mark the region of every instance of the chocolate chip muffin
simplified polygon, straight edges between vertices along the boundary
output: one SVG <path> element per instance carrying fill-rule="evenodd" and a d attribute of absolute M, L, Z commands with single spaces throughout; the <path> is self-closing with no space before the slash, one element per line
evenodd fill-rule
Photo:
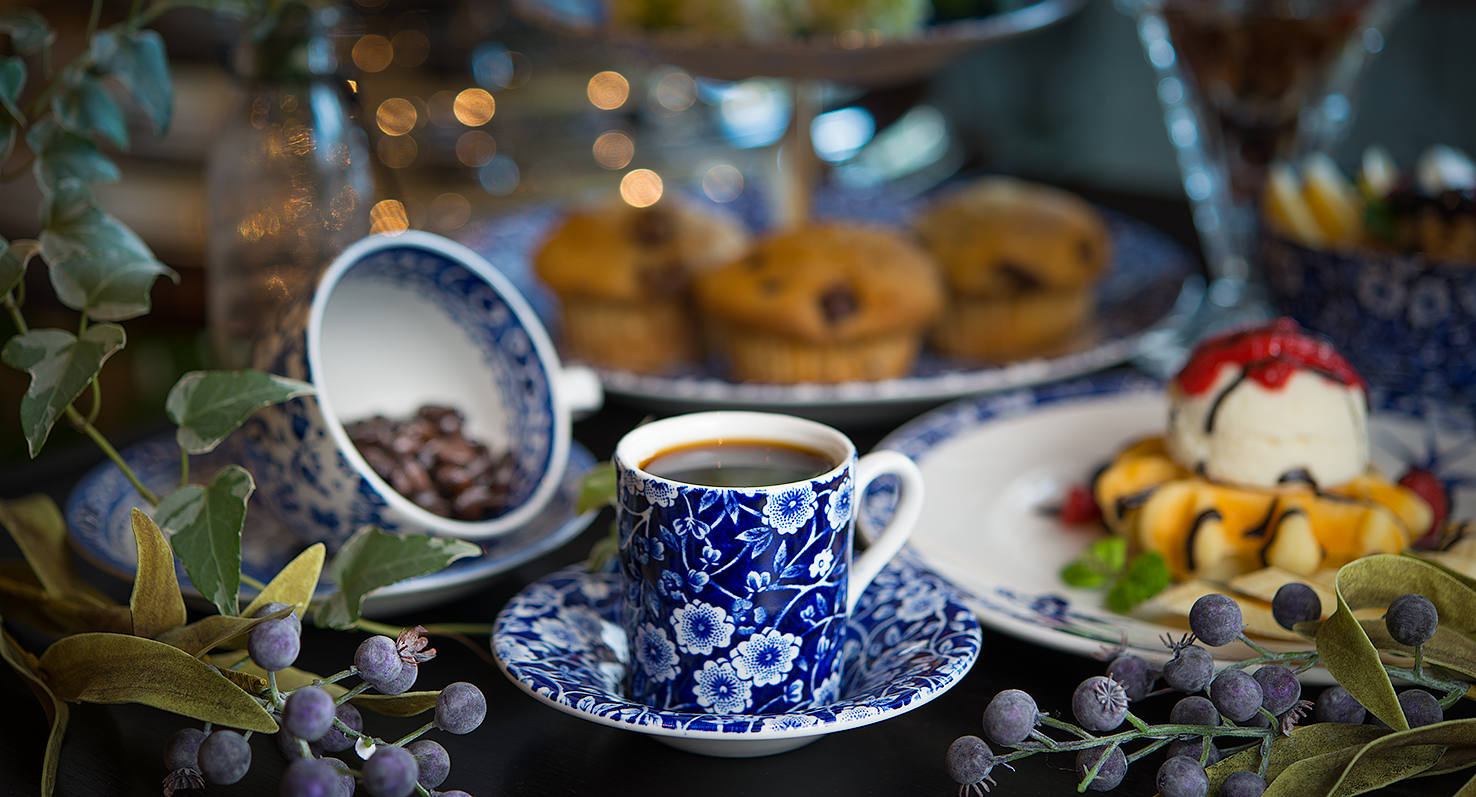
<path fill-rule="evenodd" d="M 943 304 L 943 290 L 936 263 L 913 241 L 896 231 L 849 224 L 829 224 L 792 231 L 761 241 L 748 255 L 695 279 L 695 298 L 717 349 L 726 357 L 734 379 L 786 383 L 885 379 L 909 374 L 926 329 L 935 320 Z"/>
<path fill-rule="evenodd" d="M 1056 188 L 1005 177 L 987 177 L 946 196 L 927 209 L 916 222 L 916 231 L 943 268 L 949 299 L 942 318 L 931 334 L 931 344 L 945 354 L 996 361 L 1043 353 L 1067 344 L 1087 326 L 1094 304 L 1094 285 L 1111 260 L 1111 243 L 1104 221 L 1094 208 L 1078 196 Z"/>
<path fill-rule="evenodd" d="M 595 365 L 646 373 L 666 372 L 699 356 L 701 338 L 691 310 L 690 283 L 693 273 L 730 261 L 746 251 L 751 239 L 738 219 L 698 209 L 671 199 L 646 208 L 635 208 L 623 203 L 570 215 L 541 248 L 534 263 L 538 274 L 560 298 L 562 306 L 562 347 L 569 357 Z"/>

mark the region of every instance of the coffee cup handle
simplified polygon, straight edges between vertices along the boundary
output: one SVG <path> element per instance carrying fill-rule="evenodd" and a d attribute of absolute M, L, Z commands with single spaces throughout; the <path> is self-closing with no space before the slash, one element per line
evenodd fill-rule
<path fill-rule="evenodd" d="M 848 587 L 847 612 L 851 612 L 864 591 L 890 560 L 894 558 L 909 538 L 921 513 L 924 496 L 923 477 L 918 467 L 910 458 L 896 451 L 883 450 L 870 453 L 860 458 L 857 464 L 856 488 L 854 504 L 858 517 L 860 504 L 865 495 L 867 486 L 880 475 L 895 475 L 901 482 L 899 498 L 891 520 L 876 539 L 871 541 L 864 553 L 853 561 Z"/>

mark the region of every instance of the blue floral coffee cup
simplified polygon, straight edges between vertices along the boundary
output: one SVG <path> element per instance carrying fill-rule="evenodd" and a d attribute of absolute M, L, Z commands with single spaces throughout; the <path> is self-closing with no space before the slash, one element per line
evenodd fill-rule
<path fill-rule="evenodd" d="M 923 481 L 916 464 L 898 452 L 878 451 L 858 459 L 853 442 L 837 430 L 809 420 L 778 414 L 720 411 L 677 416 L 641 426 L 620 440 L 614 456 L 618 483 L 617 518 L 623 594 L 621 620 L 630 644 L 627 678 L 628 698 L 665 710 L 723 714 L 779 714 L 839 700 L 843 663 L 841 652 L 848 614 L 867 586 L 906 542 L 922 508 Z M 901 480 L 901 499 L 889 524 L 853 563 L 852 543 L 857 501 L 871 481 L 886 473 Z"/>

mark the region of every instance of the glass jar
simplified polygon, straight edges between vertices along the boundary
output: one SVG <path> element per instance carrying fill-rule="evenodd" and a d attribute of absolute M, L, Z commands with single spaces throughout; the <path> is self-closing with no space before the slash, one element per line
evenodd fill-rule
<path fill-rule="evenodd" d="M 207 165 L 207 324 L 218 367 L 234 369 L 249 366 L 255 341 L 293 302 L 309 301 L 319 275 L 337 253 L 369 233 L 374 186 L 367 135 L 356 121 L 350 85 L 340 72 L 330 31 L 338 18 L 337 8 L 312 9 L 300 2 L 287 2 L 271 17 L 247 32 L 235 51 L 235 67 L 240 80 L 239 94 L 209 155 Z"/>

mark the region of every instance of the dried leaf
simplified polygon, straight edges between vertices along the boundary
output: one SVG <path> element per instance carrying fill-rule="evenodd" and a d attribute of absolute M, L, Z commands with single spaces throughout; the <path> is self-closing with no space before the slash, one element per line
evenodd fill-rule
<path fill-rule="evenodd" d="M 79 578 L 68 546 L 65 522 L 59 509 L 48 495 L 37 494 L 9 501 L 0 500 L 0 525 L 4 525 L 21 550 L 46 595 L 55 599 L 69 599 L 100 606 L 109 605 L 110 601 L 97 598 L 101 594 Z"/>
<path fill-rule="evenodd" d="M 170 645 L 140 637 L 115 634 L 88 633 L 67 637 L 55 642 L 41 657 L 39 667 L 58 696 L 66 700 L 99 703 L 139 703 L 219 725 L 269 733 L 277 732 L 277 725 L 263 707 L 212 666 Z"/>
<path fill-rule="evenodd" d="M 54 791 L 57 771 L 62 743 L 69 717 L 69 708 L 51 689 L 40 675 L 38 660 L 18 645 L 12 637 L 0 627 L 0 655 L 27 684 L 36 696 L 48 718 L 50 730 L 42 768 L 41 787 L 42 797 L 48 797 Z"/>
<path fill-rule="evenodd" d="M 206 486 L 190 484 L 173 491 L 161 501 L 155 511 L 158 523 L 172 533 L 171 542 L 193 585 L 224 615 L 236 615 L 239 609 L 238 596 L 240 582 L 241 538 L 249 498 L 255 487 L 254 481 L 247 471 L 235 464 L 220 469 Z"/>
<path fill-rule="evenodd" d="M 335 557 L 330 569 L 340 590 L 316 609 L 315 622 L 320 627 L 346 628 L 358 620 L 361 603 L 366 595 L 376 589 L 405 579 L 438 571 L 460 558 L 482 554 L 480 548 L 467 542 L 424 535 L 398 536 L 386 533 L 372 525 L 360 529 L 345 542 Z"/>
<path fill-rule="evenodd" d="M 157 641 L 168 644 L 194 656 L 223 645 L 228 641 L 240 637 L 265 620 L 285 616 L 290 610 L 285 609 L 262 618 L 254 618 L 220 615 L 209 615 L 195 622 L 168 630 L 155 637 Z"/>
<path fill-rule="evenodd" d="M 306 611 L 317 587 L 326 555 L 326 547 L 321 543 L 316 543 L 302 551 L 287 565 L 278 572 L 255 599 L 251 601 L 242 614 L 249 617 L 267 603 L 280 602 L 294 606 L 299 616 Z"/>
<path fill-rule="evenodd" d="M 14 620 L 48 636 L 56 637 L 87 631 L 113 631 L 130 634 L 132 627 L 131 615 L 127 607 L 81 604 L 68 600 L 56 600 L 47 596 L 32 572 L 21 560 L 0 562 L 0 612 Z"/>
<path fill-rule="evenodd" d="M 262 695 L 268 691 L 268 683 L 266 679 L 258 675 L 227 669 L 220 669 L 219 672 L 230 681 L 248 693 L 255 695 Z"/>
<path fill-rule="evenodd" d="M 361 708 L 367 708 L 385 716 L 409 717 L 434 709 L 440 692 L 436 691 L 404 692 L 399 695 L 361 694 L 348 701 Z"/>
<path fill-rule="evenodd" d="M 186 611 L 174 565 L 174 558 L 169 545 L 151 518 L 135 507 L 132 511 L 132 522 L 138 553 L 137 569 L 130 604 L 133 620 L 133 632 L 136 636 L 151 638 L 185 623 Z"/>

